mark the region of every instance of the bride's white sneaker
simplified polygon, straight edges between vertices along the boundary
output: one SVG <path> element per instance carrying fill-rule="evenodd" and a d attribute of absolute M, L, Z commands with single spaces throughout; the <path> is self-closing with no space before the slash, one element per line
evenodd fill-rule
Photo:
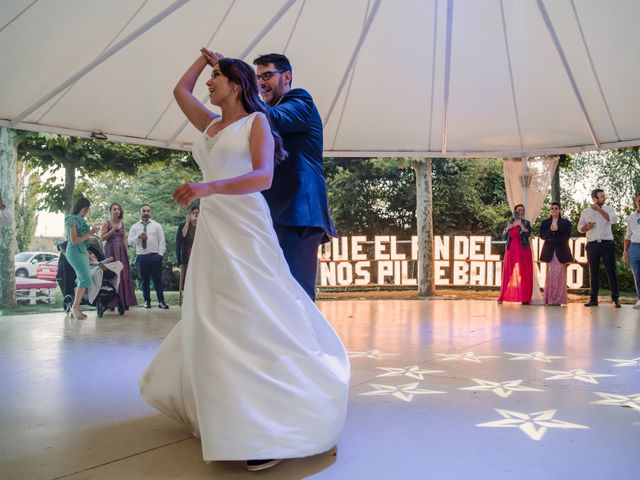
<path fill-rule="evenodd" d="M 640 300 L 638 300 L 633 307 L 635 309 L 640 309 Z"/>

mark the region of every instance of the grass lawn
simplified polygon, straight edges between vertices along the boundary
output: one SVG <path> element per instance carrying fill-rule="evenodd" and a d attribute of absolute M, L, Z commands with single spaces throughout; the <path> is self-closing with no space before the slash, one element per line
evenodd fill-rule
<path fill-rule="evenodd" d="M 4 315 L 6 316 L 13 315 L 36 314 L 56 312 L 63 312 L 63 297 L 59 289 L 56 292 L 56 300 L 54 304 L 41 303 L 37 303 L 34 305 L 30 305 L 26 303 L 20 303 L 14 308 L 6 308 L 0 309 L 0 315 Z M 179 302 L 179 292 L 167 291 L 164 293 L 167 304 L 171 306 L 177 306 Z M 136 291 L 136 297 L 138 300 L 139 305 L 141 305 L 143 296 L 141 291 Z M 155 293 L 152 289 L 151 295 L 153 307 L 158 305 L 155 297 Z M 90 310 L 94 308 L 86 305 L 81 308 L 84 310 Z"/>
<path fill-rule="evenodd" d="M 328 291 L 318 292 L 317 300 L 378 300 L 382 299 L 397 300 L 403 299 L 414 300 L 420 299 L 414 289 L 402 290 L 378 290 L 374 289 L 366 291 L 350 289 L 343 291 Z M 498 298 L 498 289 L 490 289 L 476 290 L 463 288 L 457 289 L 437 288 L 435 296 L 453 300 L 475 299 L 488 300 L 494 300 Z M 55 304 L 38 303 L 34 305 L 21 303 L 15 308 L 0 309 L 0 316 L 32 314 L 39 314 L 63 311 L 62 304 L 62 294 L 57 290 Z M 169 306 L 177 306 L 179 302 L 179 291 L 167 291 L 164 298 Z M 620 301 L 624 304 L 634 304 L 637 299 L 634 292 L 621 292 Z M 583 303 L 589 300 L 588 295 L 582 294 L 569 293 L 569 303 Z M 602 303 L 609 303 L 609 291 L 601 289 L 599 298 Z M 155 293 L 152 289 L 151 295 L 153 307 L 157 306 Z M 140 306 L 143 298 L 141 291 L 135 291 Z M 83 306 L 83 310 L 90 310 L 94 307 Z"/>

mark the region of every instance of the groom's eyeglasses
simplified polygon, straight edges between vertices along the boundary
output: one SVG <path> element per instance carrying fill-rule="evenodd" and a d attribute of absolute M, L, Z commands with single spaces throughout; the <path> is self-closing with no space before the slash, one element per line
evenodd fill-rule
<path fill-rule="evenodd" d="M 279 74 L 283 73 L 282 71 L 274 70 L 272 71 L 268 71 L 264 72 L 261 74 L 257 74 L 256 77 L 257 80 L 267 81 L 272 78 L 275 74 Z"/>

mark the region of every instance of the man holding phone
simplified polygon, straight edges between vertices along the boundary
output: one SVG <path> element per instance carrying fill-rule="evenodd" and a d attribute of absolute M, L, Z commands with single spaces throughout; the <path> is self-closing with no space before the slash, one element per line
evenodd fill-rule
<path fill-rule="evenodd" d="M 586 234 L 587 242 L 586 250 L 589 267 L 590 291 L 590 300 L 584 305 L 588 307 L 598 306 L 599 276 L 599 266 L 602 259 L 610 286 L 612 300 L 615 308 L 620 308 L 618 284 L 616 271 L 613 235 L 611 226 L 617 222 L 618 218 L 612 207 L 605 205 L 606 197 L 605 192 L 601 189 L 594 189 L 591 194 L 593 204 L 583 211 L 578 222 L 578 231 Z"/>
<path fill-rule="evenodd" d="M 153 280 L 158 302 L 159 309 L 169 309 L 164 298 L 162 276 L 162 262 L 166 247 L 164 232 L 162 226 L 151 219 L 152 209 L 148 204 L 143 204 L 140 208 L 140 213 L 141 221 L 136 223 L 131 227 L 128 238 L 128 244 L 136 246 L 136 263 L 141 280 L 141 284 L 144 300 L 144 308 L 151 308 L 150 289 L 150 282 Z"/>

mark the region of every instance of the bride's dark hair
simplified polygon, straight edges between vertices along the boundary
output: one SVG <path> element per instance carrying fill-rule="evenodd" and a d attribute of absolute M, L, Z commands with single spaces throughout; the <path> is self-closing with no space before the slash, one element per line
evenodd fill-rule
<path fill-rule="evenodd" d="M 248 113 L 259 112 L 264 113 L 269 122 L 275 143 L 274 156 L 277 163 L 287 158 L 287 153 L 283 147 L 282 137 L 273 127 L 267 111 L 259 97 L 259 93 L 258 86 L 254 69 L 242 60 L 230 58 L 222 58 L 218 63 L 221 73 L 228 78 L 230 82 L 237 84 L 241 89 L 240 99 L 244 108 Z"/>

